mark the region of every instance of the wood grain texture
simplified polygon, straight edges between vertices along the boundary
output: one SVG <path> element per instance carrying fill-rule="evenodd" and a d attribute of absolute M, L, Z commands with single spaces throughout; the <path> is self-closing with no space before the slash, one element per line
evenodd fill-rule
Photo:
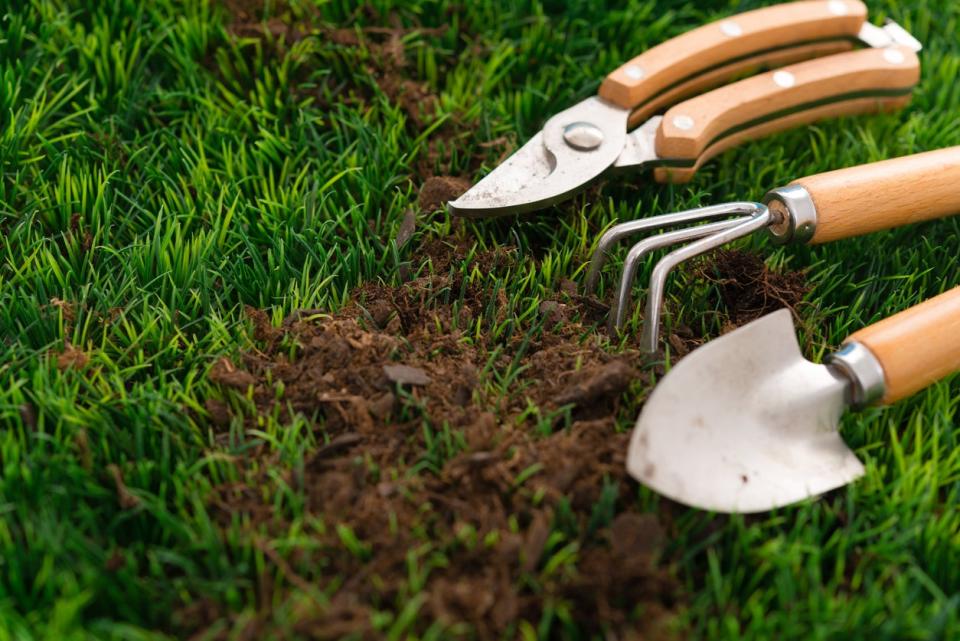
<path fill-rule="evenodd" d="M 811 195 L 817 211 L 817 225 L 811 243 L 822 243 L 922 221 L 960 214 L 960 146 L 949 148 L 827 172 L 799 179 L 791 183 L 803 186 Z"/>
<path fill-rule="evenodd" d="M 852 334 L 847 340 L 861 343 L 869 349 L 882 365 L 886 384 L 884 403 L 892 403 L 916 392 L 960 369 L 960 286 L 927 301 Z"/>
<path fill-rule="evenodd" d="M 826 117 L 894 108 L 906 104 L 902 99 L 919 80 L 919 60 L 914 52 L 904 47 L 885 49 L 867 49 L 838 54 L 792 65 L 724 86 L 681 103 L 668 110 L 657 133 L 656 150 L 660 158 L 690 163 L 694 170 L 710 157 L 743 141 L 811 122 Z M 682 172 L 674 172 L 677 182 L 682 182 Z"/>
<path fill-rule="evenodd" d="M 733 78 L 749 76 L 759 72 L 777 68 L 797 62 L 848 51 L 853 48 L 853 42 L 845 40 L 836 40 L 802 45 L 768 52 L 728 64 L 696 76 L 661 93 L 639 106 L 631 113 L 628 124 L 629 128 L 637 126 L 659 112 L 680 101 L 728 83 Z"/>
<path fill-rule="evenodd" d="M 676 168 L 662 167 L 654 169 L 654 177 L 657 182 L 678 184 L 690 181 L 701 166 L 715 156 L 744 142 L 805 125 L 811 124 L 820 120 L 845 116 L 894 111 L 901 109 L 910 103 L 911 95 L 886 99 L 864 98 L 839 102 L 796 113 L 786 117 L 766 122 L 722 139 L 704 150 L 691 168 Z"/>
<path fill-rule="evenodd" d="M 665 90 L 694 76 L 727 64 L 736 59 L 754 56 L 768 50 L 820 40 L 855 38 L 867 16 L 866 6 L 858 0 L 805 0 L 777 5 L 740 14 L 702 26 L 649 49 L 612 72 L 603 82 L 599 91 L 600 96 L 624 108 L 637 107 Z M 738 69 L 732 68 L 730 73 L 737 73 Z"/>

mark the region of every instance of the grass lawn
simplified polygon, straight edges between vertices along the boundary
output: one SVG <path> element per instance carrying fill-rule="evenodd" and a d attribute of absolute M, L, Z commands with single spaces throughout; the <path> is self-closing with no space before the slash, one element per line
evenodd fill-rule
<path fill-rule="evenodd" d="M 663 187 L 640 175 L 610 179 L 565 204 L 517 219 L 465 224 L 442 211 L 442 199 L 485 173 L 538 130 L 548 116 L 593 93 L 606 73 L 645 48 L 700 24 L 765 2 L 454 0 L 266 0 L 0 0 L 0 639 L 508 638 L 949 639 L 960 637 L 960 379 L 954 376 L 899 404 L 845 416 L 842 434 L 868 467 L 865 479 L 818 500 L 754 518 L 715 516 L 671 504 L 626 477 L 623 452 L 638 409 L 667 362 L 740 320 L 720 263 L 704 262 L 671 278 L 667 303 L 668 350 L 651 362 L 638 355 L 639 310 L 622 338 L 608 334 L 602 302 L 610 299 L 617 260 L 609 267 L 598 301 L 579 294 L 592 246 L 612 222 L 736 199 L 759 199 L 765 191 L 812 173 L 960 143 L 960 5 L 952 0 L 869 1 L 872 22 L 892 16 L 924 43 L 922 83 L 904 112 L 831 121 L 742 146 L 711 161 L 690 184 Z M 775 247 L 760 235 L 737 244 L 754 275 L 774 284 L 805 279 L 795 301 L 806 356 L 819 359 L 857 328 L 960 284 L 960 217 L 817 247 Z"/>

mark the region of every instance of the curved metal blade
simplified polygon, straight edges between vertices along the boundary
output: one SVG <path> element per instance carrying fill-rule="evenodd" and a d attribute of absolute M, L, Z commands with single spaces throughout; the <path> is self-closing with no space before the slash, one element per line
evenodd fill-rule
<path fill-rule="evenodd" d="M 598 97 L 591 97 L 556 115 L 547 122 L 542 130 L 503 163 L 456 200 L 447 204 L 454 215 L 469 217 L 489 217 L 520 213 L 546 207 L 570 196 L 586 186 L 614 163 L 624 148 L 627 136 L 628 110 L 616 106 Z M 567 127 L 578 123 L 590 125 L 599 131 L 600 144 L 591 149 L 576 148 L 566 142 L 564 134 Z"/>
<path fill-rule="evenodd" d="M 779 310 L 707 344 L 678 363 L 658 385 L 644 407 L 632 435 L 627 462 L 628 472 L 642 483 L 679 502 L 710 511 L 750 513 L 784 506 L 841 486 L 863 475 L 864 467 L 838 434 L 837 425 L 845 406 L 846 380 L 834 374 L 827 366 L 810 363 L 801 354 L 789 310 Z"/>

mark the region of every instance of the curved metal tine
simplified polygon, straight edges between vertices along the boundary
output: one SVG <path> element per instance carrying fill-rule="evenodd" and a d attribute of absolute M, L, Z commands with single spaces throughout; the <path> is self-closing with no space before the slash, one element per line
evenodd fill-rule
<path fill-rule="evenodd" d="M 627 312 L 630 306 L 632 288 L 641 261 L 652 251 L 675 244 L 705 237 L 736 226 L 750 220 L 750 216 L 742 216 L 733 219 L 686 228 L 653 236 L 642 240 L 631 247 L 624 262 L 624 266 L 617 295 L 614 300 L 610 313 L 614 329 L 621 330 L 626 320 Z"/>
<path fill-rule="evenodd" d="M 669 253 L 656 264 L 652 272 L 643 322 L 643 329 L 640 341 L 640 350 L 651 355 L 656 352 L 659 333 L 660 316 L 662 308 L 666 278 L 677 265 L 689 259 L 717 248 L 734 240 L 741 238 L 769 225 L 773 216 L 764 206 L 761 212 L 742 223 L 691 243 Z"/>
<path fill-rule="evenodd" d="M 612 246 L 626 236 L 650 230 L 722 216 L 749 215 L 759 213 L 758 207 L 763 207 L 757 203 L 744 201 L 709 206 L 616 224 L 602 235 L 597 248 L 592 256 L 585 287 L 585 293 L 589 295 L 595 291 L 601 269 Z"/>

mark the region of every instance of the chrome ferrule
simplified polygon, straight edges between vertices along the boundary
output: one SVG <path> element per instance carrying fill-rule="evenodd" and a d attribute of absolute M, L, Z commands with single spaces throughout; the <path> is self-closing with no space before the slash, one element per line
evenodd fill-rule
<path fill-rule="evenodd" d="M 782 244 L 793 241 L 805 243 L 812 239 L 816 229 L 817 219 L 816 207 L 808 191 L 800 185 L 789 185 L 768 192 L 764 197 L 763 202 L 770 210 L 774 220 L 767 229 L 775 243 Z"/>
<path fill-rule="evenodd" d="M 826 363 L 836 373 L 840 374 L 851 383 L 848 389 L 848 403 L 855 408 L 862 408 L 882 399 L 886 391 L 885 375 L 881 363 L 867 347 L 860 343 L 852 341 L 843 345 L 840 350 L 828 356 Z"/>

